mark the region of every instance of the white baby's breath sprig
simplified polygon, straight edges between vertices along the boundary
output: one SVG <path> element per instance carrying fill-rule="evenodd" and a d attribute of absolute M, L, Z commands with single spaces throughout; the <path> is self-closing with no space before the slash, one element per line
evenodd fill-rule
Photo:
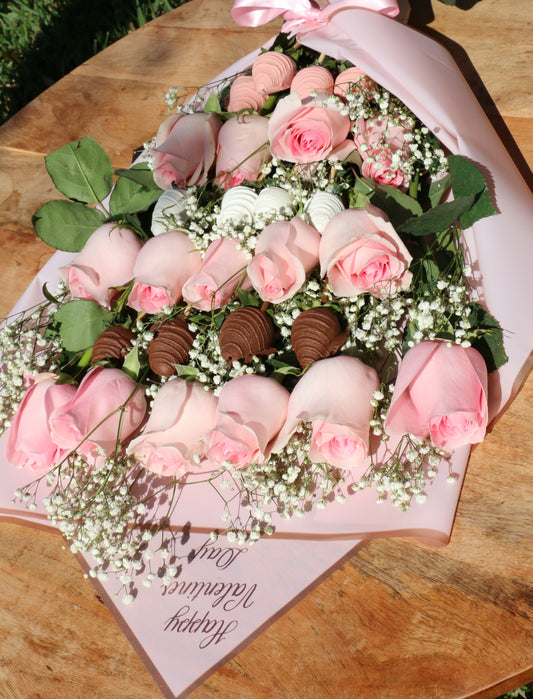
<path fill-rule="evenodd" d="M 62 349 L 60 337 L 50 329 L 50 321 L 58 307 L 57 303 L 50 299 L 7 320 L 5 325 L 0 328 L 0 434 L 9 427 L 11 419 L 22 398 L 27 387 L 37 375 L 47 372 L 53 373 L 59 369 L 59 359 Z M 64 296 L 64 287 L 59 287 L 56 293 L 58 301 Z"/>
<path fill-rule="evenodd" d="M 312 428 L 309 422 L 300 424 L 285 447 L 262 463 L 253 463 L 245 469 L 237 470 L 228 465 L 228 470 L 225 475 L 225 488 L 217 486 L 217 490 L 224 503 L 223 519 L 231 538 L 242 543 L 253 543 L 263 534 L 272 533 L 272 524 L 274 513 L 285 519 L 302 516 L 313 507 L 322 508 L 326 503 L 335 500 L 342 503 L 346 497 L 344 489 L 346 473 L 325 463 L 314 463 L 309 457 L 309 447 Z M 248 511 L 248 518 L 243 521 L 242 511 Z M 222 495 L 221 490 L 230 490 L 229 495 Z"/>

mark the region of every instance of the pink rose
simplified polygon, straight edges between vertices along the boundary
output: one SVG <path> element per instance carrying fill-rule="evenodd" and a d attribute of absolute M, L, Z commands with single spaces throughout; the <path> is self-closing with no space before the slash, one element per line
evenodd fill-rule
<path fill-rule="evenodd" d="M 187 235 L 179 231 L 168 231 L 148 240 L 141 249 L 137 257 L 134 268 L 135 283 L 128 299 L 128 305 L 138 311 L 149 313 L 157 313 L 165 306 L 172 306 L 182 298 L 182 285 L 199 269 L 202 259 L 201 253 L 197 251 Z"/>
<path fill-rule="evenodd" d="M 353 141 L 347 139 L 351 126 L 350 118 L 341 112 L 342 105 L 333 98 L 328 99 L 328 96 L 319 96 L 303 100 L 296 94 L 292 94 L 279 101 L 269 121 L 268 132 L 272 156 L 286 161 L 304 164 L 326 159 L 331 160 L 345 160 L 354 149 Z"/>
<path fill-rule="evenodd" d="M 59 447 L 68 451 L 76 450 L 80 454 L 95 457 L 102 454 L 109 455 L 113 453 L 118 443 L 122 443 L 140 427 L 146 412 L 146 402 L 142 389 L 130 378 L 120 370 L 98 366 L 88 372 L 81 382 L 75 394 L 69 402 L 55 409 L 50 416 L 50 427 L 52 439 Z"/>
<path fill-rule="evenodd" d="M 345 355 L 320 360 L 312 364 L 298 382 L 290 395 L 286 422 L 274 444 L 273 451 L 278 453 L 285 446 L 301 421 L 311 423 L 312 433 L 309 457 L 315 463 L 325 462 L 333 466 L 348 469 L 355 469 L 362 465 L 368 454 L 369 436 L 369 425 L 373 412 L 371 402 L 374 392 L 379 388 L 379 380 L 376 372 L 356 358 Z"/>
<path fill-rule="evenodd" d="M 207 457 L 215 468 L 227 462 L 238 468 L 244 468 L 253 463 L 262 463 L 269 457 L 271 444 L 284 423 L 290 393 L 274 379 L 252 374 L 248 374 L 232 379 L 224 385 L 220 393 L 215 427 L 204 436 L 208 446 Z"/>
<path fill-rule="evenodd" d="M 149 418 L 140 435 L 131 442 L 127 450 L 143 466 L 154 473 L 165 476 L 181 476 L 190 471 L 197 471 L 201 469 L 200 461 L 205 451 L 205 444 L 200 440 L 203 434 L 214 427 L 217 399 L 211 391 L 205 390 L 204 386 L 196 382 L 189 382 L 179 378 L 174 378 L 163 385 L 155 397 Z"/>
<path fill-rule="evenodd" d="M 361 168 L 361 173 L 363 177 L 372 179 L 379 184 L 384 184 L 393 186 L 399 189 L 403 187 L 408 180 L 408 178 L 402 170 L 394 164 L 393 157 L 393 152 L 387 147 L 371 149 L 365 151 Z"/>
<path fill-rule="evenodd" d="M 443 341 L 423 341 L 409 350 L 401 361 L 390 407 L 385 423 L 385 429 L 388 434 L 395 435 L 409 433 L 423 439 L 429 436 L 436 447 L 450 451 L 464 445 L 481 442 L 485 436 L 488 418 L 487 397 L 487 370 L 485 362 L 478 351 L 470 347 L 466 348 Z"/>
<path fill-rule="evenodd" d="M 256 181 L 263 165 L 270 157 L 268 149 L 268 118 L 255 114 L 241 114 L 226 121 L 220 131 L 219 136 L 216 165 L 217 184 L 226 189 L 236 186 L 245 181 Z"/>
<path fill-rule="evenodd" d="M 206 251 L 201 265 L 195 274 L 186 281 L 182 289 L 183 297 L 187 303 L 200 310 L 209 311 L 225 305 L 231 298 L 238 287 L 249 286 L 246 282 L 246 268 L 248 260 L 246 253 L 239 248 L 236 240 L 228 238 L 220 238 L 209 245 Z"/>
<path fill-rule="evenodd" d="M 217 136 L 221 127 L 221 123 L 217 116 L 212 113 L 205 113 L 200 112 L 191 114 L 178 113 L 169 117 L 161 124 L 155 139 L 155 144 L 151 151 L 153 158 L 153 175 L 155 183 L 163 189 L 179 188 L 205 184 L 216 156 Z"/>
<path fill-rule="evenodd" d="M 38 476 L 48 472 L 63 459 L 66 454 L 52 439 L 50 434 L 49 421 L 50 416 L 54 410 L 69 402 L 77 391 L 74 386 L 56 384 L 54 379 L 49 375 L 42 380 L 38 375 L 31 387 L 26 391 L 14 417 L 9 432 L 6 452 L 7 460 L 15 466 L 21 468 L 26 468 L 32 471 Z"/>
<path fill-rule="evenodd" d="M 303 68 L 296 73 L 291 84 L 290 89 L 291 93 L 296 93 L 302 100 L 311 96 L 312 92 L 324 94 L 333 92 L 334 81 L 333 76 L 327 68 L 319 65 L 314 65 Z"/>
<path fill-rule="evenodd" d="M 254 256 L 248 266 L 248 275 L 252 285 L 264 301 L 279 303 L 293 296 L 301 287 L 305 281 L 308 272 L 318 264 L 318 255 L 320 240 L 320 235 L 317 230 L 298 217 L 294 217 L 291 221 L 278 221 L 265 227 L 258 237 Z"/>
<path fill-rule="evenodd" d="M 388 117 L 377 117 L 367 120 L 362 119 L 357 122 L 354 137 L 354 142 L 363 161 L 361 172 L 363 176 L 371 178 L 380 184 L 388 184 L 402 189 L 408 182 L 409 178 L 400 167 L 400 161 L 410 157 L 409 145 L 406 136 L 409 130 L 402 125 L 389 123 Z"/>
<path fill-rule="evenodd" d="M 134 264 L 138 253 L 142 246 L 142 242 L 134 232 L 127 228 L 122 228 L 113 223 L 108 223 L 101 226 L 92 233 L 82 249 L 70 264 L 59 269 L 59 276 L 69 287 L 71 294 L 74 298 L 92 300 L 105 308 L 110 309 L 116 294 L 114 287 L 122 286 L 130 282 L 133 277 Z"/>
<path fill-rule="evenodd" d="M 254 111 L 258 111 L 262 108 L 266 101 L 267 97 L 261 94 L 256 90 L 252 76 L 240 75 L 231 84 L 227 109 L 228 112 L 236 112 L 245 109 L 250 109 Z"/>
<path fill-rule="evenodd" d="M 295 61 L 288 56 L 278 51 L 269 51 L 260 54 L 256 59 L 252 67 L 252 77 L 256 91 L 264 95 L 268 95 L 285 90 L 290 86 L 297 67 Z"/>
<path fill-rule="evenodd" d="M 342 297 L 349 297 L 368 292 L 378 296 L 382 295 L 384 290 L 392 293 L 409 288 L 412 276 L 408 269 L 412 257 L 384 213 L 369 203 L 364 209 L 347 209 L 334 216 L 325 227 L 320 244 L 319 256 L 322 276 L 327 276 L 335 294 Z"/>
<path fill-rule="evenodd" d="M 387 116 L 377 116 L 366 120 L 362 119 L 358 120 L 355 126 L 355 130 L 354 139 L 357 147 L 365 146 L 370 147 L 378 147 L 387 144 L 392 151 L 403 151 L 406 147 L 406 136 L 410 131 L 405 125 L 392 123 Z"/>

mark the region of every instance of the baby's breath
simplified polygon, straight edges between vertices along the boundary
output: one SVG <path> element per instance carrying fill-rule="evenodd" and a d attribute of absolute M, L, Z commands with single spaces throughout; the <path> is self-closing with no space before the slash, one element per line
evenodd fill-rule
<path fill-rule="evenodd" d="M 230 467 L 227 474 L 231 476 L 232 483 L 229 487 L 235 494 L 223 497 L 225 505 L 223 515 L 228 530 L 235 539 L 252 543 L 263 534 L 272 532 L 271 524 L 275 513 L 283 519 L 302 516 L 313 507 L 322 508 L 325 504 L 334 500 L 344 502 L 343 486 L 345 482 L 344 472 L 325 463 L 314 463 L 309 456 L 309 448 L 312 429 L 311 424 L 303 422 L 299 424 L 296 430 L 284 448 L 262 463 L 253 463 L 245 469 L 237 470 Z M 243 509 L 248 512 L 248 519 L 243 522 L 241 513 Z"/>
<path fill-rule="evenodd" d="M 60 338 L 48 331 L 50 319 L 57 308 L 56 304 L 50 300 L 6 320 L 6 324 L 0 328 L 0 434 L 9 427 L 10 421 L 23 396 L 29 382 L 38 374 L 48 372 L 52 373 L 59 369 L 59 360 L 62 349 Z M 57 294 L 62 293 L 61 288 Z"/>

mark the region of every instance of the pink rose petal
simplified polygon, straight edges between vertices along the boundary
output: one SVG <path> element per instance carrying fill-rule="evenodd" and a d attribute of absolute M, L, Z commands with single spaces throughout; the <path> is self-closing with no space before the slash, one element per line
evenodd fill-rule
<path fill-rule="evenodd" d="M 465 348 L 442 341 L 425 341 L 416 345 L 406 353 L 400 365 L 391 403 L 385 423 L 387 433 L 393 435 L 410 433 L 420 438 L 430 437 L 436 446 L 449 451 L 466 444 L 481 442 L 485 435 L 488 417 L 487 402 L 487 368 L 481 355 L 472 347 Z"/>

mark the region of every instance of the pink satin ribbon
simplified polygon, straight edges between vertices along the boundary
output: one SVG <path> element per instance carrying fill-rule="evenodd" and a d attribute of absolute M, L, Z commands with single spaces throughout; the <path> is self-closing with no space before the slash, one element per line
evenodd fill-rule
<path fill-rule="evenodd" d="M 338 0 L 322 9 L 312 0 L 236 0 L 231 11 L 232 16 L 236 23 L 249 27 L 265 24 L 279 16 L 285 20 L 282 28 L 282 32 L 294 35 L 302 35 L 328 23 L 331 16 L 342 10 L 349 9 L 368 9 L 390 17 L 395 17 L 400 11 L 396 0 Z"/>

